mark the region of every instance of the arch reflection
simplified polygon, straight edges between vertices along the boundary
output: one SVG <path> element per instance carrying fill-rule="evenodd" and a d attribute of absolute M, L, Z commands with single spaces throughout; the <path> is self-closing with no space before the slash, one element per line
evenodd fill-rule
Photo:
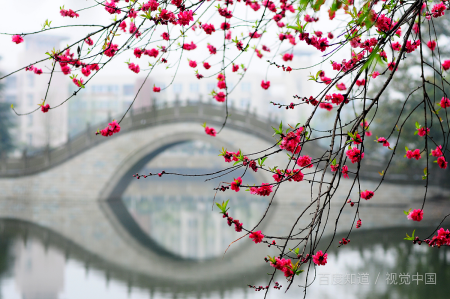
<path fill-rule="evenodd" d="M 132 181 L 127 187 L 122 196 L 122 201 L 133 219 L 144 233 L 148 235 L 160 247 L 166 251 L 185 259 L 203 260 L 221 256 L 230 243 L 242 235 L 235 232 L 233 227 L 229 227 L 224 219 L 213 208 L 215 189 L 222 182 L 231 182 L 234 177 L 241 176 L 244 171 L 239 171 L 204 182 L 208 177 L 188 177 L 168 175 Z M 223 158 L 217 156 L 221 149 L 203 141 L 189 141 L 181 144 L 175 145 L 155 157 L 142 167 L 139 173 L 157 173 L 163 170 L 169 173 L 198 174 L 211 173 L 231 165 L 223 162 Z M 218 192 L 215 201 L 220 202 L 230 199 L 230 216 L 243 222 L 246 227 L 256 224 L 265 208 L 268 198 L 252 196 L 247 192 L 242 190 L 237 193 L 229 191 L 225 193 Z M 245 176 L 245 182 L 249 184 L 258 184 L 253 173 L 247 172 Z"/>

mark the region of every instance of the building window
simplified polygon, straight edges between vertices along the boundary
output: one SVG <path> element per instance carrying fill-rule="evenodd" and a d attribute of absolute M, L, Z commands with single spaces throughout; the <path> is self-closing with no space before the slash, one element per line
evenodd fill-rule
<path fill-rule="evenodd" d="M 193 92 L 197 92 L 195 93 L 199 92 L 199 84 L 197 83 L 191 83 L 190 86 L 190 91 Z"/>
<path fill-rule="evenodd" d="M 241 85 L 241 91 L 246 92 L 250 92 L 251 90 L 251 83 L 249 82 L 243 82 Z"/>
<path fill-rule="evenodd" d="M 28 87 L 33 87 L 34 85 L 34 76 L 36 75 L 32 74 L 29 74 L 27 75 Z"/>
<path fill-rule="evenodd" d="M 123 85 L 123 94 L 127 96 L 133 95 L 134 93 L 134 85 L 128 84 L 127 85 Z"/>
<path fill-rule="evenodd" d="M 33 94 L 27 94 L 27 102 L 28 106 L 32 106 L 33 104 Z"/>
<path fill-rule="evenodd" d="M 118 89 L 119 89 L 117 85 L 107 85 L 107 92 L 110 93 L 118 93 Z"/>
<path fill-rule="evenodd" d="M 177 83 L 173 84 L 173 92 L 176 93 L 181 93 L 182 91 L 182 84 L 180 83 Z"/>

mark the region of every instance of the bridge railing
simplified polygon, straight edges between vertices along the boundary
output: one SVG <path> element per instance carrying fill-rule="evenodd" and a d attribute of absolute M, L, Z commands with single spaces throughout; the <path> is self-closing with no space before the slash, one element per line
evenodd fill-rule
<path fill-rule="evenodd" d="M 121 134 L 153 126 L 177 122 L 196 122 L 200 124 L 206 121 L 208 125 L 213 125 L 217 129 L 223 124 L 225 117 L 224 105 L 211 102 L 192 101 L 188 100 L 183 102 L 179 101 L 165 102 L 153 102 L 152 106 L 144 107 L 137 110 L 131 110 L 121 123 Z M 109 123 L 105 121 L 91 126 L 87 125 L 85 130 L 70 138 L 67 143 L 52 149 L 48 147 L 30 156 L 25 150 L 20 158 L 1 158 L 0 167 L 0 177 L 15 177 L 34 174 L 58 165 L 95 146 L 118 136 L 105 137 L 95 134 L 96 130 L 105 128 Z M 273 132 L 272 127 L 278 127 L 279 121 L 269 115 L 265 117 L 252 112 L 248 109 L 243 111 L 230 105 L 228 109 L 229 115 L 227 122 L 227 127 L 249 133 L 271 142 L 275 143 L 276 139 L 272 136 Z M 361 168 L 360 178 L 378 180 L 382 177 L 377 173 L 382 170 L 379 161 L 364 159 Z M 388 181 L 398 183 L 422 183 L 422 169 L 401 174 L 389 174 Z M 442 186 L 450 187 L 445 172 L 442 170 L 438 173 L 439 177 L 429 183 Z M 307 145 L 307 150 L 313 157 L 319 145 Z M 350 171 L 357 171 L 353 164 L 349 164 Z M 122 115 L 118 115 L 115 119 L 120 119 Z"/>

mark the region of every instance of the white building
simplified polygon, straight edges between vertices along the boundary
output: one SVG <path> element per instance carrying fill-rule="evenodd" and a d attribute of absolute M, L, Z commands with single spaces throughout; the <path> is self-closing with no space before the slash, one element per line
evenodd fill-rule
<path fill-rule="evenodd" d="M 38 75 L 31 71 L 22 70 L 13 77 L 6 81 L 8 86 L 7 96 L 12 102 L 15 101 L 15 108 L 18 113 L 30 113 L 24 116 L 20 116 L 17 123 L 18 127 L 18 138 L 20 144 L 25 145 L 29 148 L 41 148 L 47 145 L 55 147 L 66 142 L 67 138 L 67 105 L 63 105 L 44 114 L 39 110 L 33 113 L 30 112 L 39 107 L 46 95 L 52 67 L 50 59 L 41 63 L 34 65 L 42 70 L 44 74 Z M 45 52 L 50 51 L 54 48 L 60 50 L 60 45 L 64 38 L 47 35 L 41 35 L 37 36 L 31 35 L 25 38 L 26 50 L 20 54 L 19 63 L 20 67 L 24 67 L 32 64 L 46 57 Z M 69 96 L 67 87 L 66 89 L 68 79 L 61 72 L 54 72 L 48 92 L 46 103 L 53 107 L 57 106 L 65 100 Z"/>

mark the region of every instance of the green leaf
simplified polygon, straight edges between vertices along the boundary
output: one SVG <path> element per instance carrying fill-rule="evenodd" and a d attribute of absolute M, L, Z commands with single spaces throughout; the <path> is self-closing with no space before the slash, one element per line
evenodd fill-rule
<path fill-rule="evenodd" d="M 420 125 L 417 121 L 415 124 L 415 125 L 417 129 L 420 129 Z"/>
<path fill-rule="evenodd" d="M 412 234 L 412 236 L 409 236 L 406 232 L 406 238 L 403 239 L 406 240 L 414 240 L 414 237 L 415 229 Z"/>

